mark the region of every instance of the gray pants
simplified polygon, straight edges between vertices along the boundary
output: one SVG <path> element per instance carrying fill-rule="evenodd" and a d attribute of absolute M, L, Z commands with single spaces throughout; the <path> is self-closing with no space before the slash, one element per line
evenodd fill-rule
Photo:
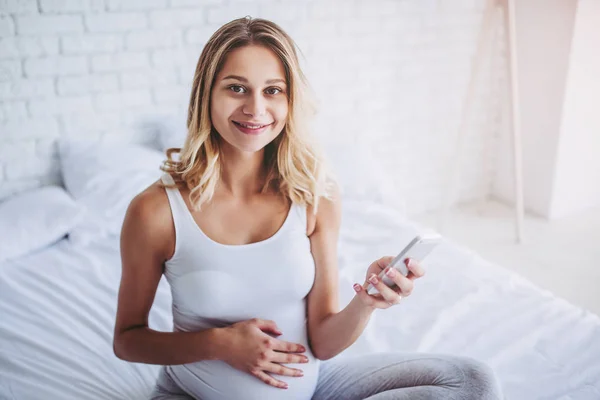
<path fill-rule="evenodd" d="M 398 353 L 373 354 L 329 360 L 321 363 L 317 387 L 312 400 L 427 400 L 431 399 L 458 400 L 499 400 L 503 399 L 499 383 L 493 371 L 489 366 L 474 359 L 466 357 L 438 354 L 414 353 L 408 354 Z M 160 379 L 152 397 L 153 400 L 168 399 L 192 399 L 177 387 L 174 382 Z"/>

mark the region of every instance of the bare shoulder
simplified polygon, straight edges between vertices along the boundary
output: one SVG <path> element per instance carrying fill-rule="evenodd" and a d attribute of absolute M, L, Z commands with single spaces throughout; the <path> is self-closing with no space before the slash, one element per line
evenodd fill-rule
<path fill-rule="evenodd" d="M 330 198 L 322 197 L 320 198 L 317 212 L 315 216 L 313 205 L 307 208 L 308 229 L 307 232 L 309 236 L 324 229 L 329 229 L 338 230 L 341 222 L 341 216 L 342 204 L 341 193 L 338 185 L 333 183 Z"/>
<path fill-rule="evenodd" d="M 167 195 L 165 190 L 160 181 L 157 181 L 134 197 L 128 207 L 123 225 L 122 234 L 122 242 L 131 243 L 147 246 L 152 246 L 152 249 L 164 255 L 165 259 L 170 258 L 174 249 L 174 242 L 175 236 L 173 220 Z"/>
<path fill-rule="evenodd" d="M 134 221 L 152 225 L 156 229 L 167 213 L 170 215 L 170 209 L 167 196 L 165 190 L 158 180 L 134 197 L 129 205 L 127 213 L 134 217 Z"/>

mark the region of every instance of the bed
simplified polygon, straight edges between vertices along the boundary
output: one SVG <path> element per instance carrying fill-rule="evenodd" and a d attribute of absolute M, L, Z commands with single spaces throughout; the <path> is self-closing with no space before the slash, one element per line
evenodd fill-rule
<path fill-rule="evenodd" d="M 486 261 L 470 250 L 444 239 L 443 243 L 425 261 L 427 276 L 417 282 L 414 292 L 397 307 L 377 311 L 359 340 L 338 357 L 374 352 L 431 352 L 467 355 L 487 362 L 496 370 L 507 399 L 542 399 L 565 400 L 600 399 L 600 318 L 540 289 L 515 273 Z M 35 251 L 0 262 L 0 399 L 32 400 L 37 399 L 147 399 L 160 367 L 125 362 L 115 357 L 111 348 L 120 272 L 118 235 L 107 233 L 86 238 L 79 232 L 72 237 L 64 237 Z M 393 255 L 417 233 L 423 229 L 386 204 L 349 195 L 344 200 L 339 250 L 340 296 L 343 307 L 353 295 L 352 282 L 363 280 L 367 264 L 382 255 Z M 170 288 L 163 277 L 150 314 L 150 327 L 163 331 L 171 331 Z M 100 232 L 100 226 L 87 226 L 85 232 Z"/>

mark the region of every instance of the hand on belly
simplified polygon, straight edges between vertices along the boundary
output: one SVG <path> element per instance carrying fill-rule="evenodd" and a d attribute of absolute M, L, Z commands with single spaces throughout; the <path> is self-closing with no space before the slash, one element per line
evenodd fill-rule
<path fill-rule="evenodd" d="M 269 334 L 278 336 L 282 334 L 273 320 L 252 319 L 233 324 L 225 329 L 227 337 L 227 351 L 222 360 L 235 368 L 255 376 L 267 384 L 278 388 L 287 389 L 287 383 L 274 378 L 269 374 L 297 377 L 303 376 L 303 372 L 299 369 L 287 367 L 281 364 L 307 363 L 309 359 L 304 355 L 306 348 L 300 344 L 288 342 L 275 338 Z"/>

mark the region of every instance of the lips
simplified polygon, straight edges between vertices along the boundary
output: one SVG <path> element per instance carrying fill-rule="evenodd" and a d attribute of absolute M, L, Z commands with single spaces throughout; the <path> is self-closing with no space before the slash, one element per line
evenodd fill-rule
<path fill-rule="evenodd" d="M 271 124 L 271 123 L 266 124 L 262 123 L 263 124 L 255 123 L 248 123 L 235 121 L 231 121 L 235 124 L 242 127 L 249 129 L 260 129 Z"/>
<path fill-rule="evenodd" d="M 263 123 L 250 123 L 244 122 L 232 121 L 233 124 L 238 130 L 247 135 L 257 135 L 262 133 L 268 129 L 268 127 L 272 125 L 272 123 L 265 124 Z"/>

